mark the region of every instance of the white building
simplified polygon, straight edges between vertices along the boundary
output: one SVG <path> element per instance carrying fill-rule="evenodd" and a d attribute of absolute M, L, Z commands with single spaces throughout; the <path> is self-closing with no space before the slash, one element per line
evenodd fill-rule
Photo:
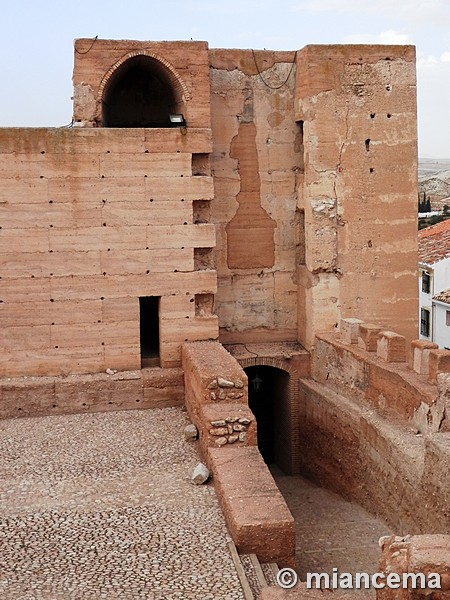
<path fill-rule="evenodd" d="M 432 328 L 434 332 L 434 341 L 442 348 L 450 350 L 450 288 L 444 291 L 439 293 L 433 297 L 432 308 Z"/>
<path fill-rule="evenodd" d="M 437 342 L 441 348 L 450 348 L 450 219 L 426 228 L 419 231 L 419 338 Z"/>

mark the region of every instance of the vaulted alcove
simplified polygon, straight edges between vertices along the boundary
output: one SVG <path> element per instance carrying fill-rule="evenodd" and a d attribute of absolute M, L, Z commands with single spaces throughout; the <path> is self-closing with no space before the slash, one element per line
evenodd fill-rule
<path fill-rule="evenodd" d="M 180 107 L 180 94 L 177 88 L 178 82 L 173 72 L 165 65 L 156 58 L 145 55 L 137 55 L 129 58 L 122 63 L 110 74 L 105 87 L 102 99 L 102 126 L 107 127 L 171 127 L 169 115 L 182 112 L 182 104 Z"/>

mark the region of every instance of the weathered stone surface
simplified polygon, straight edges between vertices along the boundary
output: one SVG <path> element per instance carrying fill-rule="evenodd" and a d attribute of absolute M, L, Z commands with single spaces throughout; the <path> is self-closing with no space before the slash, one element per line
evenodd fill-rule
<path fill-rule="evenodd" d="M 241 391 L 242 392 L 228 392 L 227 397 L 232 400 L 238 399 L 243 397 L 244 395 L 245 394 Z"/>
<path fill-rule="evenodd" d="M 214 477 L 218 494 L 230 531 L 239 550 L 243 553 L 255 553 L 263 561 L 272 560 L 283 566 L 293 565 L 295 548 L 295 526 L 293 518 L 265 463 L 256 447 L 242 447 L 235 443 L 220 449 L 212 447 L 208 449 L 209 464 Z"/>
<path fill-rule="evenodd" d="M 389 585 L 377 591 L 377 599 L 382 600 L 392 600 L 399 597 L 403 600 L 422 598 L 433 587 L 421 589 L 420 573 L 424 578 L 424 584 L 433 573 L 438 575 L 438 579 L 433 578 L 435 594 L 442 598 L 448 598 L 450 594 L 450 536 L 442 535 L 416 535 L 403 537 L 393 536 L 381 538 L 380 543 L 382 551 L 380 562 L 380 571 L 386 573 L 410 573 L 418 576 L 418 582 L 417 587 L 409 585 L 407 589 L 390 589 Z"/>
<path fill-rule="evenodd" d="M 221 437 L 228 434 L 229 433 L 228 428 L 224 427 L 215 427 L 211 429 L 210 428 L 209 433 L 212 435 Z"/>
<path fill-rule="evenodd" d="M 218 386 L 224 388 L 233 388 L 234 386 L 234 382 L 232 381 L 227 380 L 221 377 L 218 377 L 217 380 Z"/>
<path fill-rule="evenodd" d="M 185 427 L 184 432 L 184 436 L 187 441 L 197 440 L 198 436 L 198 432 L 197 428 L 194 424 L 190 424 Z"/>
<path fill-rule="evenodd" d="M 442 349 L 430 349 L 429 354 L 429 372 L 428 379 L 430 383 L 436 383 L 438 378 L 439 373 L 450 373 L 450 351 Z"/>
<path fill-rule="evenodd" d="M 220 447 L 225 445 L 229 442 L 228 441 L 227 437 L 220 437 L 216 439 L 215 444 Z"/>
<path fill-rule="evenodd" d="M 341 319 L 340 326 L 341 337 L 343 342 L 349 344 L 355 344 L 358 342 L 359 332 L 359 327 L 363 324 L 362 320 L 354 318 L 347 318 L 345 319 Z"/>
<path fill-rule="evenodd" d="M 392 331 L 383 331 L 378 334 L 377 355 L 378 356 L 387 362 L 404 362 L 406 359 L 405 338 Z"/>
<path fill-rule="evenodd" d="M 200 485 L 206 483 L 210 476 L 209 470 L 205 464 L 199 462 L 194 469 L 191 478 L 191 482 L 196 485 Z"/>
<path fill-rule="evenodd" d="M 424 340 L 413 340 L 411 344 L 410 363 L 410 367 L 417 373 L 427 375 L 429 374 L 429 364 L 430 350 L 434 350 L 439 348 L 438 344 Z"/>
<path fill-rule="evenodd" d="M 365 350 L 369 352 L 377 352 L 378 335 L 381 330 L 379 326 L 367 323 L 361 323 L 359 326 L 358 346 Z"/>
<path fill-rule="evenodd" d="M 232 428 L 233 430 L 237 432 L 241 432 L 246 431 L 246 426 L 242 424 L 238 423 L 235 423 Z"/>

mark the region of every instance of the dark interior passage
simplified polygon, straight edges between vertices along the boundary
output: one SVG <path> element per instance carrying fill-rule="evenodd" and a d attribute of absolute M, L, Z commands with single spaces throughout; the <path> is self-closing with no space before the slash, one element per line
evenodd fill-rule
<path fill-rule="evenodd" d="M 291 443 L 289 413 L 289 373 L 277 368 L 268 366 L 254 366 L 245 369 L 249 383 L 248 391 L 249 397 L 249 406 L 256 418 L 258 434 L 258 447 L 263 458 L 267 464 L 276 464 L 285 472 L 290 473 L 290 447 Z"/>
<path fill-rule="evenodd" d="M 169 114 L 174 113 L 175 102 L 174 95 L 166 73 L 158 61 L 145 56 L 137 56 L 126 61 L 111 78 L 103 100 L 103 126 L 112 127 L 170 127 Z"/>
<path fill-rule="evenodd" d="M 140 311 L 140 335 L 141 357 L 142 367 L 159 366 L 159 297 L 139 297 Z"/>

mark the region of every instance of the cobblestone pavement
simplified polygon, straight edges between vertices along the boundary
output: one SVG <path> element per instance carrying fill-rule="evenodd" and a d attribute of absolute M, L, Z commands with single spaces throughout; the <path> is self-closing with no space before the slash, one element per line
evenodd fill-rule
<path fill-rule="evenodd" d="M 58 416 L 0 421 L 0 599 L 5 600 L 135 600 L 242 600 L 243 595 L 227 546 L 228 532 L 212 485 L 195 486 L 190 483 L 190 475 L 199 458 L 194 444 L 184 441 L 183 430 L 187 422 L 186 415 L 179 409 L 156 410 Z"/>
<path fill-rule="evenodd" d="M 296 521 L 297 543 L 297 569 L 301 579 L 306 580 L 306 572 L 325 572 L 331 574 L 334 567 L 338 568 L 339 572 L 361 572 L 374 573 L 378 571 L 378 563 L 380 552 L 378 541 L 381 536 L 393 534 L 381 521 L 372 516 L 358 505 L 347 501 L 335 493 L 320 487 L 299 476 L 285 476 L 275 467 L 270 467 L 275 479 Z"/>

